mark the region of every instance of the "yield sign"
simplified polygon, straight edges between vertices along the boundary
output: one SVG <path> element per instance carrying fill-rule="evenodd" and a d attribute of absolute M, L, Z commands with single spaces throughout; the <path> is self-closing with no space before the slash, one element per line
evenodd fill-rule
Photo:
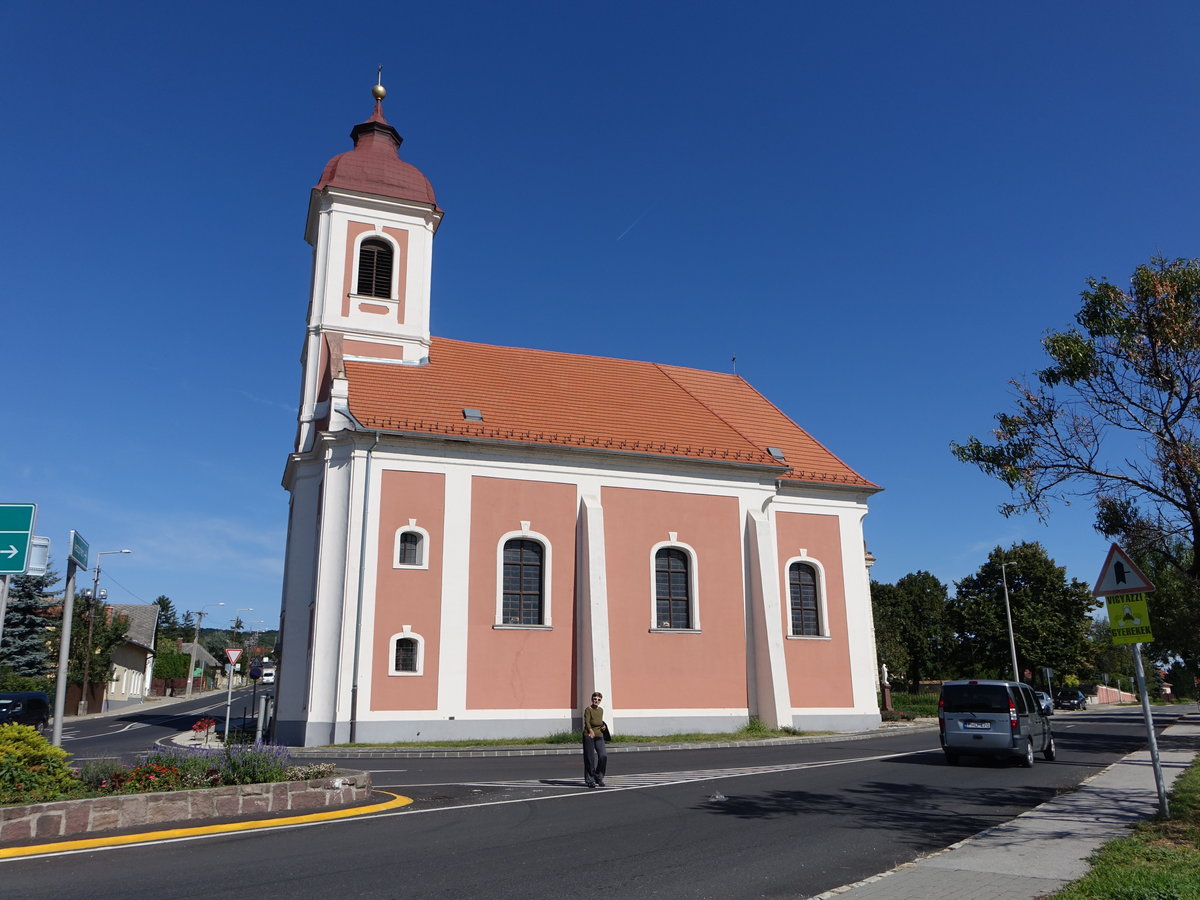
<path fill-rule="evenodd" d="M 228 659 L 231 664 L 236 664 L 243 652 L 243 649 L 239 648 L 226 648 L 226 654 Z"/>
<path fill-rule="evenodd" d="M 1153 592 L 1155 587 L 1130 558 L 1115 542 L 1111 547 L 1103 569 L 1092 592 L 1094 596 L 1100 597 Z"/>

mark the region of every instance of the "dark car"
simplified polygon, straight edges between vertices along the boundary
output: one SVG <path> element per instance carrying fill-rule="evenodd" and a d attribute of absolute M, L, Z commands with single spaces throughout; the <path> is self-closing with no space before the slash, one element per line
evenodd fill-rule
<path fill-rule="evenodd" d="M 43 692 L 10 692 L 0 694 L 0 725 L 13 723 L 30 725 L 42 731 L 46 727 L 50 716 L 50 707 L 48 695 Z"/>
<path fill-rule="evenodd" d="M 1076 709 L 1081 710 L 1086 709 L 1087 704 L 1086 697 L 1081 690 L 1064 689 L 1056 692 L 1054 700 L 1054 706 L 1058 709 Z"/>

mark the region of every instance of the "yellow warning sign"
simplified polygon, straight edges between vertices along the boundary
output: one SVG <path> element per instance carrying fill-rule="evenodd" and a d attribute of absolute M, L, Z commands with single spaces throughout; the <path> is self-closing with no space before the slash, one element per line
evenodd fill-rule
<path fill-rule="evenodd" d="M 1107 604 L 1107 608 L 1113 644 L 1147 643 L 1153 641 L 1145 594 L 1130 594 L 1121 596 L 1109 596 Z"/>

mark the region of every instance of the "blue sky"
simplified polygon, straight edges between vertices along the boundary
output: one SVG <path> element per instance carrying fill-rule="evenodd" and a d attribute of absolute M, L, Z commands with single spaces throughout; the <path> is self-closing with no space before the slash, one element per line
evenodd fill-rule
<path fill-rule="evenodd" d="M 277 621 L 288 500 L 279 482 L 294 431 L 311 255 L 302 235 L 308 194 L 328 158 L 349 148 L 349 128 L 369 115 L 376 66 L 383 63 L 387 117 L 406 139 L 401 154 L 430 177 L 446 216 L 434 247 L 433 332 L 442 336 L 728 371 L 736 354 L 738 372 L 862 474 L 883 486 L 864 525 L 880 581 L 924 568 L 948 583 L 974 573 L 994 545 L 1038 539 L 1071 575 L 1092 582 L 1107 553 L 1085 501 L 1055 511 L 1049 522 L 998 516 L 1003 487 L 951 458 L 949 442 L 987 433 L 995 413 L 1010 406 L 1009 380 L 1042 366 L 1041 335 L 1070 324 L 1087 275 L 1122 281 L 1151 255 L 1200 256 L 1198 124 L 1200 7 L 1189 3 L 653 3 L 396 2 L 341 8 L 299 0 L 285 4 L 6 4 L 0 14 L 0 161 L 6 200 L 0 231 L 5 391 L 0 501 L 39 503 L 38 533 L 50 536 L 59 562 L 72 527 L 98 551 L 130 547 L 134 555 L 105 557 L 103 582 L 114 602 L 149 602 L 166 593 L 182 611 L 221 601 L 248 621 Z"/>

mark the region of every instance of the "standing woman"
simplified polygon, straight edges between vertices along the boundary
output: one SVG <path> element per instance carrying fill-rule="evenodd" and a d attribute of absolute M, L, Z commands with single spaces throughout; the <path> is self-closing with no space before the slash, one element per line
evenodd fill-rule
<path fill-rule="evenodd" d="M 593 692 L 589 706 L 584 708 L 582 717 L 583 727 L 583 746 L 585 782 L 588 788 L 603 787 L 607 761 L 606 743 L 603 728 L 604 711 L 599 705 L 603 698 L 601 692 Z"/>

